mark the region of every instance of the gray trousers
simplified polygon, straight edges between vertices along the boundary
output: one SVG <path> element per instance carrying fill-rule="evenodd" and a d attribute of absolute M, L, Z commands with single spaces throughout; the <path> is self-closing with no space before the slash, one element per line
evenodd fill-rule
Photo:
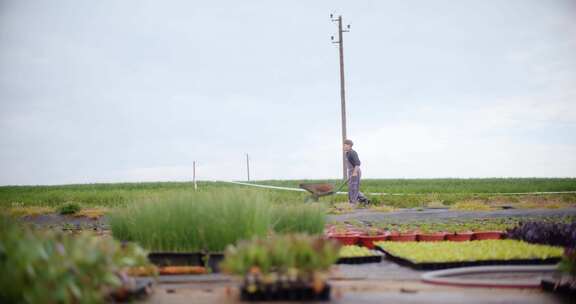
<path fill-rule="evenodd" d="M 359 199 L 361 200 L 365 200 L 366 198 L 364 194 L 359 191 L 361 176 L 361 172 L 359 169 L 357 176 L 352 176 L 352 170 L 349 170 L 348 173 L 349 178 L 348 185 L 348 192 L 349 202 L 353 204 L 357 203 Z"/>

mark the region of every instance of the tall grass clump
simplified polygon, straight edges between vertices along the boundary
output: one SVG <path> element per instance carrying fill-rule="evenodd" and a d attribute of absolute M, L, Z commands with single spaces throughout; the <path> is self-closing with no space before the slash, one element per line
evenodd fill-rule
<path fill-rule="evenodd" d="M 274 206 L 271 213 L 273 229 L 278 233 L 297 233 L 320 234 L 323 232 L 326 220 L 326 210 L 321 204 L 279 204 Z"/>
<path fill-rule="evenodd" d="M 113 236 L 119 240 L 128 241 L 135 241 L 145 248 L 154 251 L 173 251 L 177 252 L 204 251 L 223 251 L 228 244 L 233 244 L 242 239 L 249 239 L 255 236 L 264 237 L 271 226 L 271 205 L 265 201 L 265 197 L 253 193 L 234 191 L 220 191 L 179 196 L 164 200 L 135 204 L 111 214 L 110 220 Z"/>
<path fill-rule="evenodd" d="M 234 244 L 239 240 L 265 236 L 272 232 L 281 233 L 296 233 L 319 234 L 323 232 L 326 219 L 325 208 L 319 204 L 287 203 L 272 203 L 268 194 L 249 190 L 219 190 L 221 191 L 201 192 L 175 196 L 168 199 L 145 201 L 139 204 L 133 204 L 124 209 L 119 209 L 110 214 L 110 223 L 114 237 L 120 240 L 136 242 L 148 250 L 182 252 L 203 251 L 218 252 L 223 251 L 227 245 Z"/>

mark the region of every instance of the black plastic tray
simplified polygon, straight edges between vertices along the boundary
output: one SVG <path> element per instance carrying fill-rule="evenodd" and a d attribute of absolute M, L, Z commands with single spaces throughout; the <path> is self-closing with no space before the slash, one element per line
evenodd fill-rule
<path fill-rule="evenodd" d="M 222 253 L 211 253 L 207 254 L 204 254 L 203 259 L 203 263 L 205 267 L 210 269 L 213 272 L 220 272 L 220 264 L 224 259 L 224 254 Z"/>
<path fill-rule="evenodd" d="M 188 253 L 166 252 L 152 252 L 148 254 L 148 258 L 150 262 L 158 266 L 204 266 L 203 261 L 203 253 L 198 252 Z"/>
<path fill-rule="evenodd" d="M 212 272 L 220 272 L 219 264 L 224 260 L 224 253 L 214 253 L 196 252 L 188 253 L 166 252 L 153 252 L 148 255 L 150 262 L 158 266 L 202 266 L 211 269 Z"/>
<path fill-rule="evenodd" d="M 541 284 L 542 288 L 546 291 L 560 294 L 568 296 L 576 296 L 576 288 L 572 288 L 567 284 L 563 284 L 556 287 L 556 283 L 553 279 L 549 278 L 545 278 L 541 280 Z"/>
<path fill-rule="evenodd" d="M 353 257 L 347 257 L 339 258 L 336 263 L 337 264 L 355 264 L 376 263 L 380 263 L 382 260 L 382 255 L 375 255 L 373 256 Z"/>
<path fill-rule="evenodd" d="M 542 265 L 555 264 L 559 262 L 562 258 L 534 259 L 501 260 L 470 261 L 464 262 L 433 263 L 415 263 L 410 260 L 392 255 L 377 245 L 376 248 L 384 253 L 386 258 L 395 262 L 401 265 L 407 266 L 417 270 L 436 270 L 462 267 L 483 266 L 508 265 Z"/>
<path fill-rule="evenodd" d="M 244 301 L 299 301 L 330 301 L 331 286 L 327 283 L 320 293 L 316 293 L 311 287 L 303 286 L 293 286 L 286 288 L 278 285 L 273 286 L 269 286 L 263 290 L 261 286 L 256 292 L 251 293 L 247 291 L 245 285 L 241 286 L 240 290 L 241 300 Z"/>

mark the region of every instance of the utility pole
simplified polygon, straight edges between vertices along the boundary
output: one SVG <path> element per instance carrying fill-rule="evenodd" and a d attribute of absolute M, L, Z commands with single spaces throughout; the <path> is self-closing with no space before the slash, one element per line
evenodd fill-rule
<path fill-rule="evenodd" d="M 336 42 L 333 35 L 331 38 L 333 44 L 338 44 L 339 48 L 340 81 L 341 108 L 342 141 L 342 145 L 347 138 L 346 131 L 346 113 L 345 90 L 344 65 L 343 46 L 344 45 L 343 38 L 343 32 L 349 32 L 350 27 L 349 23 L 344 30 L 342 24 L 342 16 L 340 15 L 336 18 L 334 18 L 333 14 L 330 14 L 331 21 L 338 23 L 338 39 Z M 343 179 L 347 180 L 346 155 L 341 146 L 342 153 L 343 173 Z"/>
<path fill-rule="evenodd" d="M 249 157 L 248 153 L 246 153 L 246 157 L 247 171 L 247 181 L 250 181 L 250 170 Z"/>

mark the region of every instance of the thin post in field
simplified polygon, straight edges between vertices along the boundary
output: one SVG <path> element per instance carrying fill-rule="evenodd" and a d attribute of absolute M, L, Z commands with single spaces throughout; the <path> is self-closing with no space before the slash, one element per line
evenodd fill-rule
<path fill-rule="evenodd" d="M 249 157 L 248 153 L 246 153 L 246 157 L 247 171 L 247 181 L 250 181 L 250 168 Z"/>

